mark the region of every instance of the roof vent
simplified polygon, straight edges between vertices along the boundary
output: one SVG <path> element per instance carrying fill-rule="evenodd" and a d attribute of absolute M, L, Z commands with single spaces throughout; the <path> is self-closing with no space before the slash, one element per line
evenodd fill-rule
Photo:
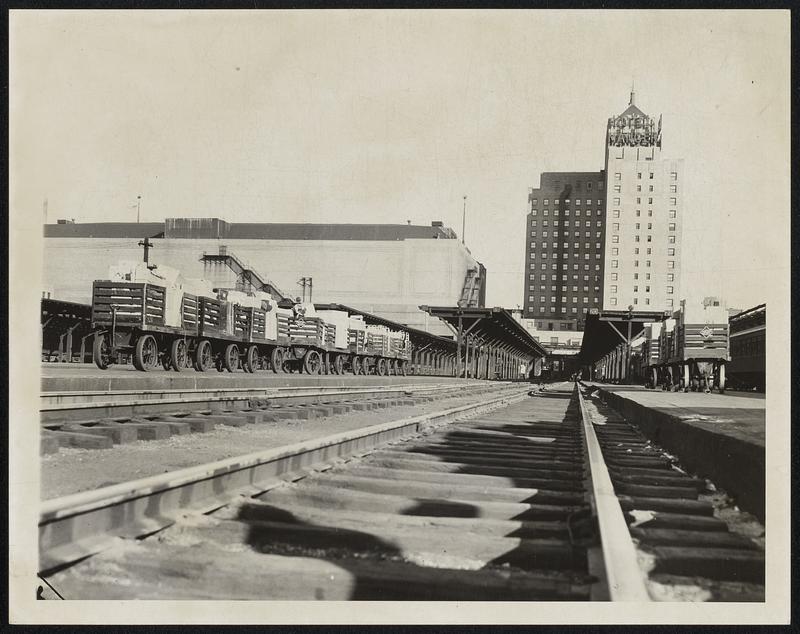
<path fill-rule="evenodd" d="M 444 225 L 443 221 L 432 221 L 431 224 L 432 227 L 443 227 Z"/>

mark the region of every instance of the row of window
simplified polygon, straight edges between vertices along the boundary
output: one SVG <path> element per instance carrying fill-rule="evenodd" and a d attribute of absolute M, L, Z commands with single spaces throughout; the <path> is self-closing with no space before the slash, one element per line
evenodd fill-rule
<path fill-rule="evenodd" d="M 539 253 L 539 259 L 548 259 L 548 254 L 547 250 Z M 590 253 L 583 253 L 583 260 L 590 260 Z M 530 259 L 536 259 L 537 254 L 531 251 L 530 255 Z M 595 259 L 601 259 L 601 253 L 595 253 L 594 255 Z M 553 252 L 552 256 L 554 259 L 558 259 L 558 254 Z"/>
<path fill-rule="evenodd" d="M 562 232 L 562 236 L 565 240 L 569 238 L 569 232 L 567 231 Z M 559 234 L 558 230 L 553 230 L 552 235 L 553 238 L 558 238 Z M 580 231 L 574 231 L 574 238 L 580 238 L 581 236 Z M 584 235 L 585 238 L 591 238 L 591 231 L 586 231 Z M 548 236 L 548 231 L 544 230 L 541 237 L 546 239 Z M 537 231 L 535 230 L 530 232 L 531 237 L 537 237 Z M 596 232 L 595 235 L 596 238 L 600 238 L 602 236 L 602 232 Z"/>
<path fill-rule="evenodd" d="M 530 201 L 533 206 L 538 206 L 538 198 L 531 198 Z M 543 205 L 546 206 L 550 204 L 550 198 L 545 198 L 542 202 Z M 585 199 L 585 204 L 589 206 L 592 204 L 592 199 Z M 575 205 L 581 205 L 582 203 L 581 199 L 575 199 Z M 568 197 L 563 202 L 568 205 L 572 202 Z M 596 205 L 602 205 L 602 200 L 596 198 Z M 553 204 L 559 204 L 559 199 L 555 198 L 553 200 Z"/>
<path fill-rule="evenodd" d="M 565 282 L 566 276 L 555 274 L 550 276 L 552 281 L 556 281 L 560 279 Z M 541 281 L 545 281 L 547 278 L 547 274 L 542 274 L 540 277 Z M 590 275 L 583 275 L 583 281 L 589 281 Z M 533 274 L 529 274 L 529 280 L 534 281 L 536 276 Z M 579 277 L 578 275 L 572 275 L 572 279 L 575 281 L 578 281 Z M 600 277 L 596 275 L 592 277 L 594 277 L 594 282 L 598 282 Z M 599 286 L 595 286 L 595 290 L 599 290 Z"/>
<path fill-rule="evenodd" d="M 563 220 L 560 224 L 565 227 L 570 227 L 570 220 Z M 589 219 L 583 222 L 585 227 L 591 227 L 592 223 Z M 575 220 L 574 228 L 575 227 L 577 228 L 581 226 L 581 220 Z M 602 227 L 602 220 L 598 220 L 594 223 L 596 227 Z M 538 226 L 537 220 L 531 220 L 531 226 L 533 227 Z M 542 226 L 549 226 L 547 220 L 543 220 Z M 559 222 L 558 220 L 553 220 L 553 226 L 557 226 Z"/>
<path fill-rule="evenodd" d="M 611 240 L 612 244 L 616 244 L 620 242 L 620 236 L 615 234 L 611 236 Z M 668 244 L 675 244 L 676 240 L 676 235 L 668 235 Z M 636 242 L 640 242 L 640 236 L 636 234 L 634 241 Z M 649 234 L 647 237 L 647 242 L 652 242 L 651 237 Z"/>
<path fill-rule="evenodd" d="M 669 203 L 672 207 L 677 205 L 677 197 L 669 197 Z M 621 204 L 620 197 L 613 197 L 613 205 L 618 206 Z M 642 204 L 642 197 L 636 197 L 636 204 Z M 653 205 L 653 198 L 648 196 L 648 204 Z"/>
<path fill-rule="evenodd" d="M 546 208 L 541 210 L 543 216 L 550 216 L 550 210 Z M 531 216 L 538 216 L 538 209 L 531 209 Z M 563 216 L 570 216 L 570 210 L 568 209 L 563 209 Z M 559 209 L 553 209 L 553 216 L 559 217 Z M 575 213 L 576 218 L 581 216 L 581 210 L 576 208 Z M 585 216 L 590 217 L 591 215 L 591 209 L 585 209 Z M 596 216 L 602 216 L 602 209 L 596 209 Z"/>
<path fill-rule="evenodd" d="M 677 172 L 670 172 L 670 180 L 677 181 Z M 614 174 L 614 180 L 621 180 L 621 173 L 618 172 Z M 654 172 L 649 172 L 649 179 L 652 180 L 654 179 Z M 637 175 L 637 179 L 642 180 L 642 173 L 638 171 Z"/>
<path fill-rule="evenodd" d="M 587 250 L 591 249 L 591 243 L 587 242 L 583 244 L 583 248 Z M 578 242 L 573 242 L 573 249 L 580 249 L 580 243 Z M 599 250 L 601 247 L 601 243 L 599 242 L 594 243 L 594 248 Z M 567 242 L 562 243 L 564 251 L 569 248 L 569 243 Z M 558 242 L 552 242 L 552 249 L 558 249 Z M 530 246 L 531 250 L 536 248 L 536 243 L 531 241 Z M 541 246 L 543 249 L 547 248 L 547 242 L 542 241 Z M 553 238 L 557 238 L 557 232 L 554 232 Z M 543 237 L 547 237 L 545 232 L 543 232 Z"/>
<path fill-rule="evenodd" d="M 551 270 L 558 270 L 558 265 L 555 263 L 551 263 Z M 583 270 L 587 271 L 591 269 L 589 264 L 583 264 Z M 531 270 L 537 269 L 535 263 L 530 263 L 529 268 Z M 547 263 L 541 263 L 540 268 L 546 271 L 547 267 Z M 573 270 L 580 270 L 579 266 L 576 262 L 573 266 Z M 599 271 L 601 268 L 599 264 L 595 264 L 594 270 Z M 562 264 L 562 270 L 568 270 L 568 264 Z"/>
<path fill-rule="evenodd" d="M 610 291 L 613 295 L 618 292 L 618 285 L 610 285 Z M 667 294 L 674 294 L 674 286 L 666 286 Z M 633 285 L 633 293 L 639 292 L 639 285 Z M 643 292 L 649 293 L 651 289 L 650 285 L 645 285 L 645 291 Z"/>
<path fill-rule="evenodd" d="M 614 185 L 614 193 L 621 193 L 622 189 L 622 185 Z M 677 185 L 670 185 L 669 188 L 670 193 L 677 193 Z M 648 192 L 654 193 L 655 189 L 653 185 L 648 186 Z M 637 184 L 636 189 L 637 192 L 642 192 L 642 186 Z"/>
<path fill-rule="evenodd" d="M 620 229 L 620 223 L 614 222 L 612 225 L 612 231 L 617 233 Z M 668 230 L 674 232 L 676 229 L 676 223 L 668 223 Z M 635 229 L 640 231 L 641 227 L 641 223 L 635 223 Z M 647 227 L 648 229 L 652 229 L 653 222 L 648 222 Z"/>
<path fill-rule="evenodd" d="M 619 268 L 619 260 L 611 260 L 611 268 Z M 674 261 L 670 259 L 667 263 L 668 268 L 674 268 Z M 646 260 L 645 267 L 651 267 L 651 260 Z M 634 267 L 639 267 L 639 260 L 634 260 Z"/>
<path fill-rule="evenodd" d="M 548 312 L 552 315 L 555 316 L 557 313 L 554 306 L 550 309 L 537 307 L 536 314 L 542 314 Z M 578 307 L 572 307 L 569 312 L 572 314 L 578 314 Z M 567 307 L 561 306 L 560 313 L 564 314 L 568 312 Z M 593 303 L 597 304 L 598 302 L 596 298 Z M 530 301 L 533 301 L 533 298 L 530 298 Z"/>
<path fill-rule="evenodd" d="M 612 218 L 620 218 L 620 210 L 612 210 Z M 674 219 L 676 218 L 676 210 L 669 210 L 669 218 Z M 636 209 L 635 212 L 636 217 L 641 217 L 641 210 Z M 650 218 L 654 215 L 652 209 L 649 209 L 647 214 Z"/>
<path fill-rule="evenodd" d="M 560 288 L 562 293 L 566 293 L 569 287 L 563 284 Z M 588 293 L 590 287 L 588 285 L 584 285 L 581 290 L 585 293 Z M 555 293 L 558 289 L 558 285 L 551 285 L 550 290 Z M 574 284 L 571 288 L 572 288 L 572 292 L 578 292 L 579 286 Z M 542 291 L 547 291 L 546 285 L 540 285 L 539 290 Z M 600 287 L 595 285 L 593 288 L 594 292 L 600 292 Z M 535 285 L 530 285 L 528 290 L 532 291 L 535 290 Z"/>
<path fill-rule="evenodd" d="M 667 256 L 675 256 L 675 248 L 667 248 Z M 613 247 L 611 251 L 611 256 L 619 255 L 619 248 Z M 649 247 L 645 250 L 647 255 L 651 255 L 653 249 Z M 640 255 L 640 250 L 637 246 L 634 250 L 634 255 Z"/>
<path fill-rule="evenodd" d="M 674 281 L 674 273 L 667 273 L 667 281 L 672 282 Z M 611 281 L 618 281 L 618 273 L 611 273 Z M 634 280 L 639 280 L 639 273 L 634 273 Z M 651 274 L 646 272 L 646 280 L 651 280 Z"/>
<path fill-rule="evenodd" d="M 674 307 L 674 299 L 667 299 L 666 302 L 667 307 Z M 610 305 L 615 306 L 617 305 L 617 298 L 613 297 L 609 299 Z M 644 300 L 644 305 L 650 305 L 650 298 L 645 297 Z M 638 305 L 639 303 L 637 297 L 633 297 L 633 305 Z"/>

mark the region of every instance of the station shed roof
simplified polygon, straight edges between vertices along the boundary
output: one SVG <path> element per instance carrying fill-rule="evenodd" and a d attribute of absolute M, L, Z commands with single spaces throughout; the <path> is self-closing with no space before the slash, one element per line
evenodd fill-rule
<path fill-rule="evenodd" d="M 418 308 L 431 315 L 439 318 L 452 327 L 457 334 L 460 326 L 464 335 L 474 336 L 486 344 L 493 345 L 508 346 L 517 353 L 534 358 L 546 357 L 548 352 L 506 309 L 499 307 L 487 308 L 448 306 L 429 306 L 423 305 Z"/>
<path fill-rule="evenodd" d="M 371 325 L 382 325 L 393 329 L 408 332 L 411 343 L 417 348 L 426 348 L 448 352 L 455 352 L 457 345 L 454 340 L 429 333 L 425 331 L 412 327 L 357 309 L 337 303 L 314 303 L 316 310 L 339 310 L 363 317 L 366 324 Z"/>
<path fill-rule="evenodd" d="M 672 314 L 667 311 L 601 310 L 594 308 L 587 311 L 584 334 L 578 360 L 583 364 L 591 364 L 599 360 L 609 353 L 621 343 L 631 342 L 644 330 L 645 324 L 663 321 Z"/>

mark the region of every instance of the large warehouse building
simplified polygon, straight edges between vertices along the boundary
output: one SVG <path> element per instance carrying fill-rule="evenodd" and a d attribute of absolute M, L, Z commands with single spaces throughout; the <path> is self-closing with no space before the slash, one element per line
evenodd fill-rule
<path fill-rule="evenodd" d="M 151 262 L 177 268 L 187 277 L 206 278 L 221 286 L 233 286 L 242 269 L 253 271 L 290 297 L 303 296 L 300 278 L 306 278 L 306 294 L 313 293 L 313 302 L 340 303 L 437 334 L 451 334 L 444 324 L 417 308 L 421 305 L 457 305 L 484 306 L 486 271 L 450 229 L 435 221 L 430 226 L 406 225 L 229 223 L 217 218 L 170 218 L 162 223 L 77 223 L 67 222 L 45 225 L 44 288 L 54 299 L 90 303 L 93 280 L 107 278 L 109 266 L 122 261 L 140 262 L 143 254 L 138 242 L 147 237 L 154 246 L 150 254 Z"/>

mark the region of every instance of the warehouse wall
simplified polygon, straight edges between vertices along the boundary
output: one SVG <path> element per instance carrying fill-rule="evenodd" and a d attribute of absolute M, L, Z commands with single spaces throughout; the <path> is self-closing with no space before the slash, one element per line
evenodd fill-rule
<path fill-rule="evenodd" d="M 302 291 L 297 282 L 301 276 L 313 277 L 315 302 L 338 302 L 440 334 L 450 334 L 447 328 L 417 309 L 420 304 L 455 305 L 460 297 L 467 269 L 477 263 L 457 240 L 411 239 L 391 241 L 283 240 L 236 240 L 152 239 L 151 262 L 177 268 L 187 277 L 204 277 L 221 286 L 233 284 L 233 274 L 224 266 L 205 266 L 200 260 L 203 252 L 217 253 L 221 244 L 288 294 L 299 296 Z M 103 238 L 45 238 L 44 288 L 50 290 L 54 299 L 90 303 L 92 280 L 107 278 L 109 266 L 123 260 L 142 261 L 142 250 L 135 239 Z"/>

